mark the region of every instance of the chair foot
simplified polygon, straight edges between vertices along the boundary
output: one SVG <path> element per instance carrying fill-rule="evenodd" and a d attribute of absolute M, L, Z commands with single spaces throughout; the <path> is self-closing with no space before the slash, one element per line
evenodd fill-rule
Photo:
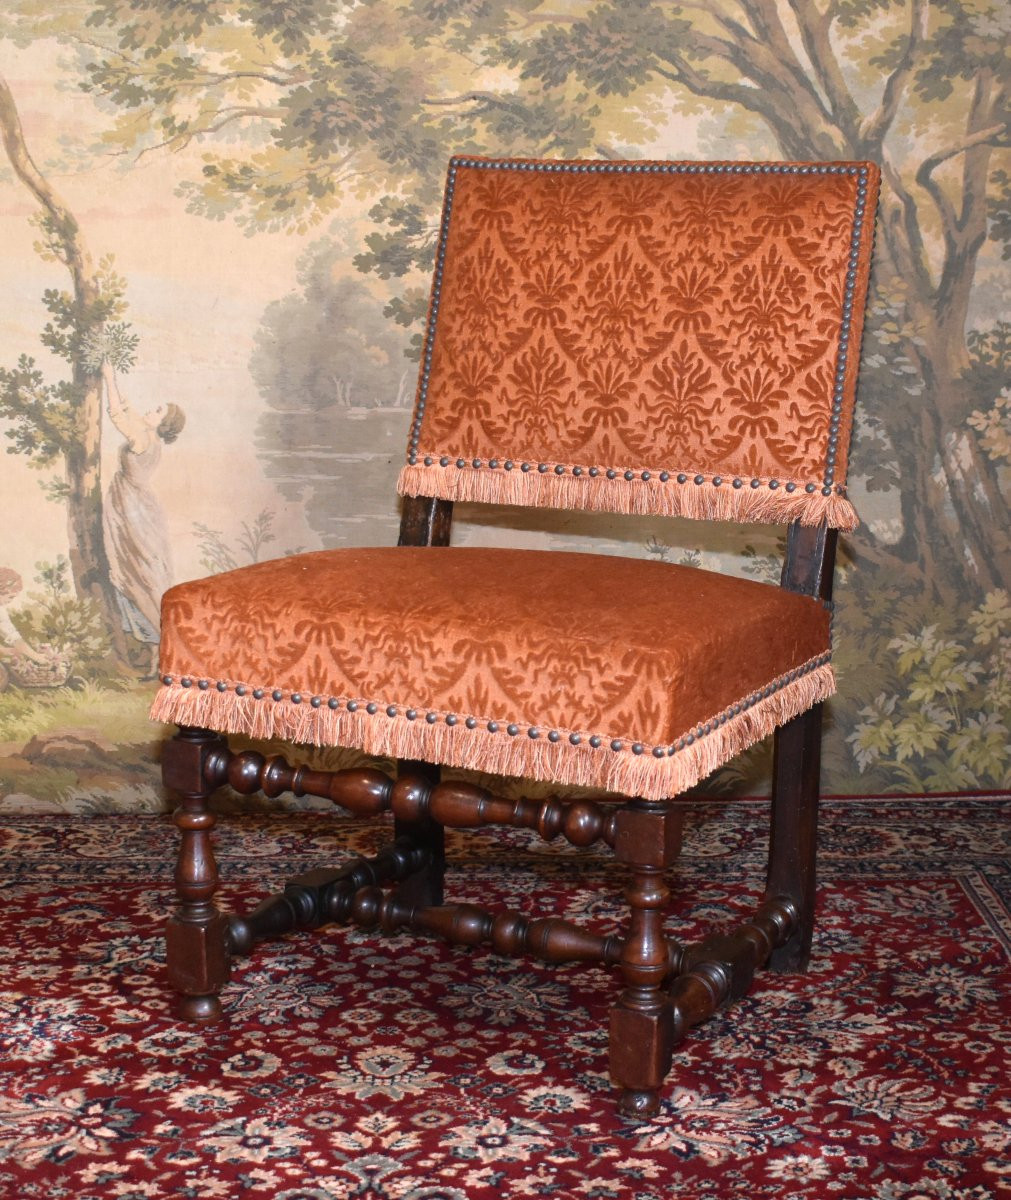
<path fill-rule="evenodd" d="M 770 970 L 776 973 L 806 973 L 809 967 L 811 938 L 810 932 L 800 930 L 783 945 L 773 950 L 769 957 L 767 965 Z"/>
<path fill-rule="evenodd" d="M 621 1115 L 641 1120 L 649 1119 L 656 1115 L 660 1108 L 660 1100 L 659 1089 L 646 1089 L 642 1090 L 624 1089 L 620 1092 L 617 1107 Z"/>
<path fill-rule="evenodd" d="M 215 1023 L 221 1020 L 224 1015 L 219 997 L 215 994 L 202 996 L 186 996 L 180 997 L 177 1007 L 177 1011 L 180 1018 L 190 1023 L 201 1025 L 207 1025 Z"/>
<path fill-rule="evenodd" d="M 220 1019 L 221 1011 L 218 995 L 230 977 L 230 950 L 227 918 L 211 905 L 203 913 L 194 913 L 192 909 L 185 917 L 179 914 L 169 919 L 166 928 L 166 965 L 170 983 L 179 994 L 177 1011 L 184 1019 L 200 1023 L 207 1023 Z"/>

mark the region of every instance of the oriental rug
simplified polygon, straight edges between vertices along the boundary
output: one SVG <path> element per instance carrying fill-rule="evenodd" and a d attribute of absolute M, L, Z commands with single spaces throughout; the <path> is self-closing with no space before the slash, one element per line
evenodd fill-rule
<path fill-rule="evenodd" d="M 678 1051 L 659 1117 L 641 1124 L 618 1118 L 606 1074 L 607 1010 L 617 984 L 598 968 L 555 968 L 403 937 L 372 936 L 334 928 L 264 944 L 238 964 L 226 994 L 227 1021 L 206 1030 L 182 1025 L 171 1016 L 160 929 L 170 901 L 175 830 L 157 816 L 11 816 L 0 830 L 0 1059 L 0 1196 L 5 1200 L 199 1200 L 222 1197 L 246 1200 L 477 1200 L 500 1196 L 704 1200 L 728 1197 L 864 1200 L 995 1200 L 1011 1190 L 1011 1092 L 1008 1081 L 1011 872 L 1008 865 L 1010 796 L 835 799 L 824 804 L 820 921 L 810 973 L 800 976 L 761 975 L 749 997 L 692 1032 Z M 604 929 L 618 927 L 620 878 L 599 854 L 550 846 L 512 832 L 453 837 L 448 895 L 497 907 L 554 908 Z M 686 850 L 676 870 L 670 928 L 689 938 L 704 924 L 736 921 L 755 901 L 763 867 L 767 805 L 761 801 L 686 801 Z M 290 874 L 376 848 L 386 831 L 332 812 L 225 816 L 216 836 L 228 907 L 247 907 Z"/>

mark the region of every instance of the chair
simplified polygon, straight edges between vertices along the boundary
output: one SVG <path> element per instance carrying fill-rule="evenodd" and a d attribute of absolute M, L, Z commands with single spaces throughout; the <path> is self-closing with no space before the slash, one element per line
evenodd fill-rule
<path fill-rule="evenodd" d="M 400 547 L 307 553 L 179 585 L 164 595 L 160 684 L 151 715 L 181 727 L 164 752 L 164 784 L 179 795 L 178 909 L 167 924 L 168 973 L 189 1021 L 215 1021 L 231 960 L 261 939 L 330 922 L 423 932 L 505 953 L 613 965 L 622 985 L 611 1010 L 609 1064 L 622 1112 L 638 1118 L 655 1113 L 674 1047 L 690 1027 L 748 989 L 755 969 L 804 970 L 813 934 L 821 703 L 832 691 L 830 596 L 836 532 L 856 524 L 844 484 L 879 172 L 873 164 L 547 162 L 457 157 L 450 165 L 414 418 L 398 490 L 404 495 Z M 775 730 L 768 887 L 754 917 L 738 929 L 684 947 L 665 934 L 666 873 L 680 849 L 680 809 L 670 800 Z M 782 587 L 652 560 L 449 545 L 454 500 L 788 525 Z M 606 937 L 563 919 L 443 903 L 444 827 L 520 826 L 582 847 L 604 842 L 627 871 L 628 925 Z M 324 796 L 358 816 L 393 813 L 393 842 L 375 857 L 299 876 L 245 917 L 218 912 L 208 796 L 226 783 L 238 792 Z M 223 734 L 350 748 L 399 761 L 395 779 L 371 767 L 330 772 L 228 747 Z M 595 789 L 593 799 L 506 799 L 461 779 L 440 781 L 440 765 Z"/>

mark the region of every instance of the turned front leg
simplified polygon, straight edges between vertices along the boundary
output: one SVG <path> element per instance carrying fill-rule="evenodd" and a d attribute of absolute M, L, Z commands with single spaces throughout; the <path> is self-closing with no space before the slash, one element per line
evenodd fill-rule
<path fill-rule="evenodd" d="M 172 817 L 181 834 L 175 877 L 178 906 L 166 926 L 166 952 L 169 981 L 180 995 L 178 1010 L 183 1019 L 206 1024 L 221 1018 L 219 994 L 230 975 L 227 919 L 212 902 L 220 880 L 210 837 L 216 819 L 207 802 L 213 788 L 205 782 L 214 772 L 208 769 L 210 757 L 228 751 L 222 737 L 204 730 L 184 727 L 165 747 L 162 768 L 164 785 L 179 794 L 181 803 Z"/>
<path fill-rule="evenodd" d="M 610 1071 L 613 1082 L 622 1089 L 618 1108 L 628 1116 L 650 1117 L 659 1109 L 659 1089 L 670 1068 L 673 1049 L 679 1031 L 675 1029 L 675 1013 L 663 985 L 671 971 L 672 947 L 664 932 L 664 915 L 669 896 L 663 873 L 674 862 L 680 847 L 681 817 L 666 804 L 634 801 L 617 813 L 615 856 L 632 868 L 632 879 L 625 894 L 631 909 L 628 931 L 618 964 L 626 986 L 610 1013 Z"/>

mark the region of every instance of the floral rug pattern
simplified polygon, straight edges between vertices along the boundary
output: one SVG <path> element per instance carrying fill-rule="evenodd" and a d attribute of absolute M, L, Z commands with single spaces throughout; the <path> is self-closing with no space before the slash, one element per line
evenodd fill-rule
<path fill-rule="evenodd" d="M 164 979 L 161 924 L 170 903 L 175 830 L 154 816 L 12 816 L 0 831 L 0 1199 L 5 1200 L 232 1200 L 468 1200 L 496 1196 L 711 1200 L 727 1197 L 869 1200 L 996 1200 L 1011 1188 L 1011 1089 L 1008 1080 L 1011 872 L 1008 861 L 1011 797 L 834 800 L 824 804 L 821 911 L 811 971 L 804 976 L 761 975 L 749 997 L 695 1030 L 678 1050 L 659 1116 L 643 1124 L 618 1118 L 606 1074 L 607 1011 L 617 984 L 598 968 L 554 968 L 404 937 L 382 937 L 334 928 L 264 944 L 237 965 L 225 996 L 227 1021 L 203 1031 L 174 1020 Z M 602 857 L 508 835 L 453 836 L 449 895 L 538 912 L 551 906 L 607 930 L 620 922 L 620 876 Z M 754 903 L 765 856 L 762 802 L 698 802 L 687 807 L 686 848 L 677 869 L 670 927 L 690 938 L 705 924 L 734 921 Z M 291 873 L 377 848 L 385 831 L 336 813 L 223 817 L 217 841 L 227 907 L 247 907 Z"/>

